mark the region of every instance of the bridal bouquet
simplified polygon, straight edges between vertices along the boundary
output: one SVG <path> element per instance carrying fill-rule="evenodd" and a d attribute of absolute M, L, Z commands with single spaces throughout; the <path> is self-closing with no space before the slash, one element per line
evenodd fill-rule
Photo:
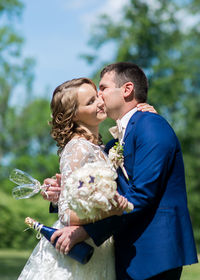
<path fill-rule="evenodd" d="M 97 161 L 99 162 L 87 163 L 82 167 L 76 170 L 70 175 L 66 181 L 65 187 L 67 194 L 67 201 L 70 209 L 76 212 L 80 219 L 88 218 L 92 220 L 100 216 L 101 209 L 105 212 L 111 210 L 112 206 L 116 206 L 116 201 L 113 199 L 116 193 L 117 187 L 115 180 L 117 178 L 117 174 L 115 170 L 108 164 L 104 161 Z"/>

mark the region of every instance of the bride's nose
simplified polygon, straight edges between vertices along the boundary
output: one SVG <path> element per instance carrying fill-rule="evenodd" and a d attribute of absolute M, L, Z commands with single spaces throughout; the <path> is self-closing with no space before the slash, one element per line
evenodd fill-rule
<path fill-rule="evenodd" d="M 101 96 L 98 96 L 98 101 L 97 99 L 98 104 L 97 102 L 98 107 L 100 107 L 104 106 L 104 102 Z"/>

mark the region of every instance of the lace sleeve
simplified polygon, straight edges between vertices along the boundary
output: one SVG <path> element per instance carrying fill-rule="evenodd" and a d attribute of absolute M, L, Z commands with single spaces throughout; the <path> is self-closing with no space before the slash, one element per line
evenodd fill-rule
<path fill-rule="evenodd" d="M 100 154 L 100 149 L 95 150 L 90 142 L 84 139 L 80 138 L 78 139 L 72 139 L 65 147 L 61 155 L 60 161 L 61 183 L 61 191 L 58 208 L 59 218 L 61 222 L 65 225 L 69 225 L 70 223 L 70 211 L 67 211 L 68 207 L 66 198 L 67 194 L 67 190 L 65 188 L 66 179 L 68 178 L 73 171 L 83 166 L 85 163 L 92 162 L 99 159 L 100 157 L 102 161 L 103 159 Z"/>

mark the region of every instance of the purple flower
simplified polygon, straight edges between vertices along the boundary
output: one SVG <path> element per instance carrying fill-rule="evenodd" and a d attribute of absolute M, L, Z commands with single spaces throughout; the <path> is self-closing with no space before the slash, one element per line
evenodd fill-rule
<path fill-rule="evenodd" d="M 89 175 L 90 179 L 89 183 L 94 183 L 95 177 L 94 177 L 90 175 L 90 177 Z"/>
<path fill-rule="evenodd" d="M 81 188 L 83 186 L 84 182 L 79 180 L 79 184 L 78 188 Z"/>

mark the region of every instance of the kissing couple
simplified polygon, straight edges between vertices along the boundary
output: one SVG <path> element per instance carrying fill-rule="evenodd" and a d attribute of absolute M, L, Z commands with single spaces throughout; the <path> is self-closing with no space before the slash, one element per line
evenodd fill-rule
<path fill-rule="evenodd" d="M 107 66 L 103 69 L 100 76 L 99 91 L 91 80 L 86 78 L 73 79 L 62 84 L 55 89 L 51 102 L 52 117 L 51 126 L 51 134 L 57 143 L 60 160 L 60 169 L 61 177 L 57 174 L 57 180 L 48 178 L 43 182 L 50 185 L 47 191 L 48 198 L 44 192 L 42 196 L 52 202 L 50 209 L 58 212 L 59 220 L 52 226 L 59 229 L 52 236 L 52 244 L 57 237 L 56 249 L 43 237 L 34 250 L 18 279 L 31 279 L 100 280 L 143 280 L 147 279 L 156 280 L 177 280 L 181 278 L 182 266 L 198 262 L 191 222 L 188 212 L 183 159 L 180 144 L 170 124 L 150 106 L 146 104 L 148 91 L 148 81 L 142 69 L 132 62 L 119 62 Z M 88 219 L 83 220 L 73 211 L 69 209 L 65 184 L 68 177 L 76 170 L 89 162 L 102 162 L 109 163 L 108 153 L 117 141 L 123 146 L 124 167 L 130 180 L 127 180 L 121 168 L 118 168 L 116 204 L 110 211 L 101 213 L 101 218 L 97 218 L 95 222 Z M 94 254 L 88 264 L 82 265 L 65 255 L 75 244 L 85 240 L 95 248 Z M 110 140 L 103 151 L 98 128 L 100 123 L 108 117 L 117 122 L 118 129 L 114 131 L 117 139 Z M 134 209 L 130 213 L 124 212 L 129 201 L 134 205 Z"/>

